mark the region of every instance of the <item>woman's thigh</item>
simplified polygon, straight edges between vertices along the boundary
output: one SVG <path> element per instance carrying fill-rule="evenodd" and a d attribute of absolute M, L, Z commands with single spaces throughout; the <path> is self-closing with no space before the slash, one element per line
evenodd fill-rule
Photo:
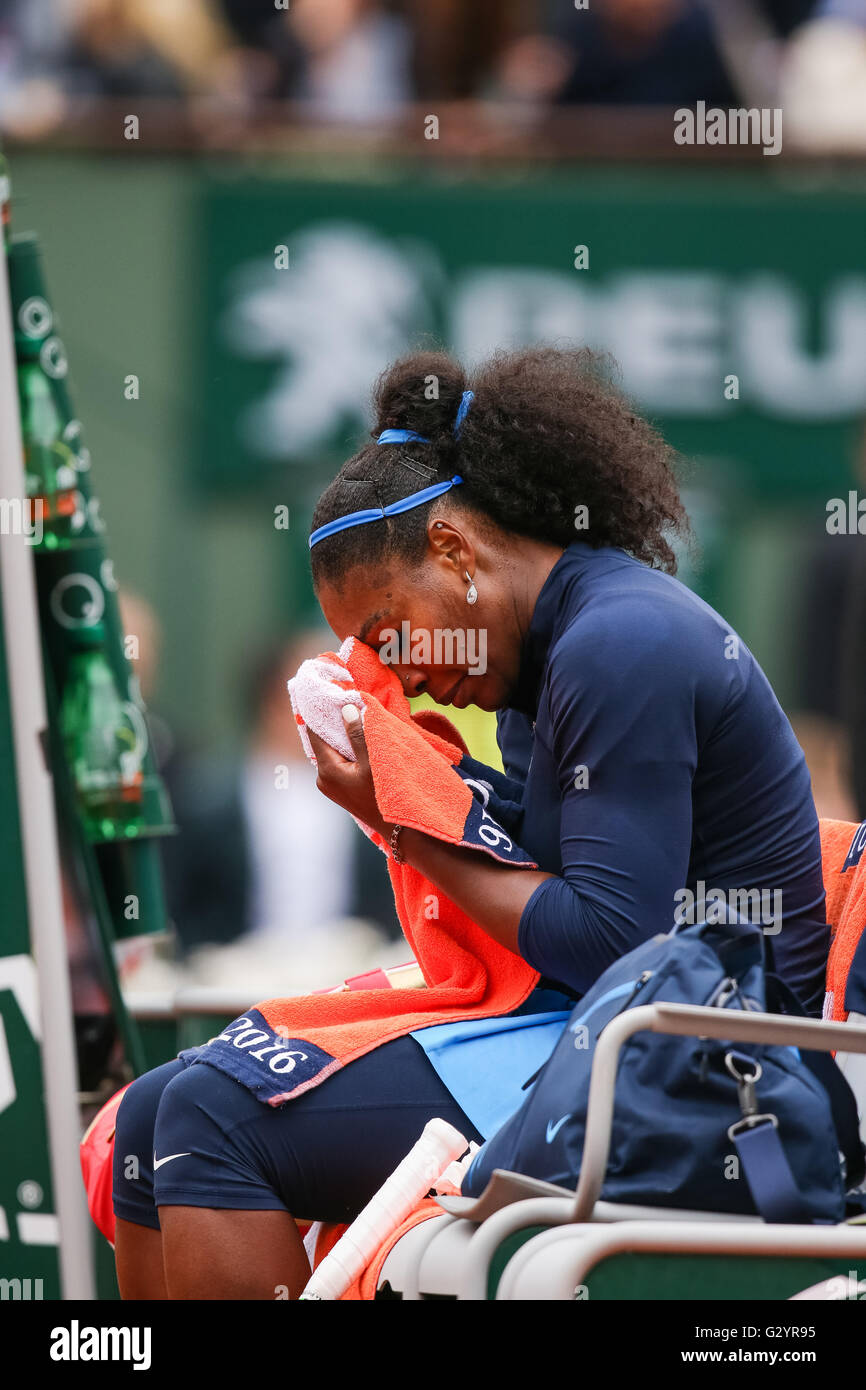
<path fill-rule="evenodd" d="M 245 1087 L 207 1063 L 198 1062 L 174 1074 L 163 1088 L 157 1111 L 154 1138 L 154 1193 L 156 1206 L 175 1205 L 252 1210 L 284 1209 L 299 1219 L 344 1222 L 354 1218 L 419 1137 L 429 1118 L 445 1118 L 470 1140 L 481 1142 L 481 1136 L 447 1090 L 418 1044 L 409 1036 L 384 1044 L 328 1078 L 325 1082 L 275 1110 L 255 1098 Z"/>
<path fill-rule="evenodd" d="M 154 1173 L 153 1163 L 155 1122 L 160 1101 L 169 1082 L 186 1070 L 187 1062 L 176 1059 L 141 1076 L 126 1091 L 117 1112 L 113 1160 L 113 1204 L 116 1217 L 138 1224 L 160 1229 L 153 1195 Z"/>

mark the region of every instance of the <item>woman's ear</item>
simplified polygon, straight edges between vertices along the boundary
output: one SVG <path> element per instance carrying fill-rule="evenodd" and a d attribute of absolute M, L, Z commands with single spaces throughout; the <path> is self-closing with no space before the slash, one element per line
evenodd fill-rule
<path fill-rule="evenodd" d="M 475 573 L 476 559 L 475 548 L 466 533 L 447 519 L 433 517 L 428 524 L 427 533 L 428 543 L 434 561 L 457 574 L 462 581 L 465 571 L 471 575 Z"/>

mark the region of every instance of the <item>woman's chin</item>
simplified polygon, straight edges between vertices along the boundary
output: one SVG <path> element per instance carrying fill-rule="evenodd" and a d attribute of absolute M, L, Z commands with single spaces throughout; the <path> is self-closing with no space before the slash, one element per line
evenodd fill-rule
<path fill-rule="evenodd" d="M 444 699 L 431 698 L 444 707 L 462 710 L 471 706 L 478 708 L 486 712 L 493 712 L 501 708 L 504 702 L 502 695 L 495 682 L 486 677 L 477 676 L 467 673 L 449 695 Z"/>
<path fill-rule="evenodd" d="M 471 705 L 487 712 L 492 712 L 501 707 L 501 701 L 493 683 L 484 678 L 475 678 L 467 676 L 460 688 L 460 707 L 465 707 Z"/>

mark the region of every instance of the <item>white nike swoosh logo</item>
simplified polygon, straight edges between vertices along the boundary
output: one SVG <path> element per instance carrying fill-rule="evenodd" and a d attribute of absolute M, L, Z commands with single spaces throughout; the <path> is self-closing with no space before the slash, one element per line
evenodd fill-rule
<path fill-rule="evenodd" d="M 558 1132 L 570 1117 L 570 1114 L 567 1114 L 554 1124 L 552 1122 L 548 1122 L 546 1130 L 546 1140 L 548 1144 L 552 1143 Z"/>
<path fill-rule="evenodd" d="M 153 1163 L 154 1171 L 155 1171 L 164 1164 L 173 1160 L 179 1157 L 188 1156 L 192 1156 L 188 1153 L 180 1153 L 167 1156 L 158 1160 L 154 1152 Z"/>

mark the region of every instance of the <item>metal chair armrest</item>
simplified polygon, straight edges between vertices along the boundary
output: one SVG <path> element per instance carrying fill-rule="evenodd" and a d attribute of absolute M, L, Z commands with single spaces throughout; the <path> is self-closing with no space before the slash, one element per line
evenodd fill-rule
<path fill-rule="evenodd" d="M 627 1221 L 613 1225 L 558 1226 L 532 1238 L 521 1247 L 508 1263 L 497 1290 L 497 1298 L 505 1301 L 541 1297 L 546 1301 L 574 1300 L 576 1288 L 584 1285 L 593 1268 L 606 1259 L 627 1252 L 651 1252 L 672 1255 L 725 1255 L 749 1257 L 805 1257 L 844 1258 L 860 1264 L 866 1256 L 866 1232 L 862 1227 L 739 1223 Z M 532 1274 L 544 1266 L 544 1279 Z"/>

